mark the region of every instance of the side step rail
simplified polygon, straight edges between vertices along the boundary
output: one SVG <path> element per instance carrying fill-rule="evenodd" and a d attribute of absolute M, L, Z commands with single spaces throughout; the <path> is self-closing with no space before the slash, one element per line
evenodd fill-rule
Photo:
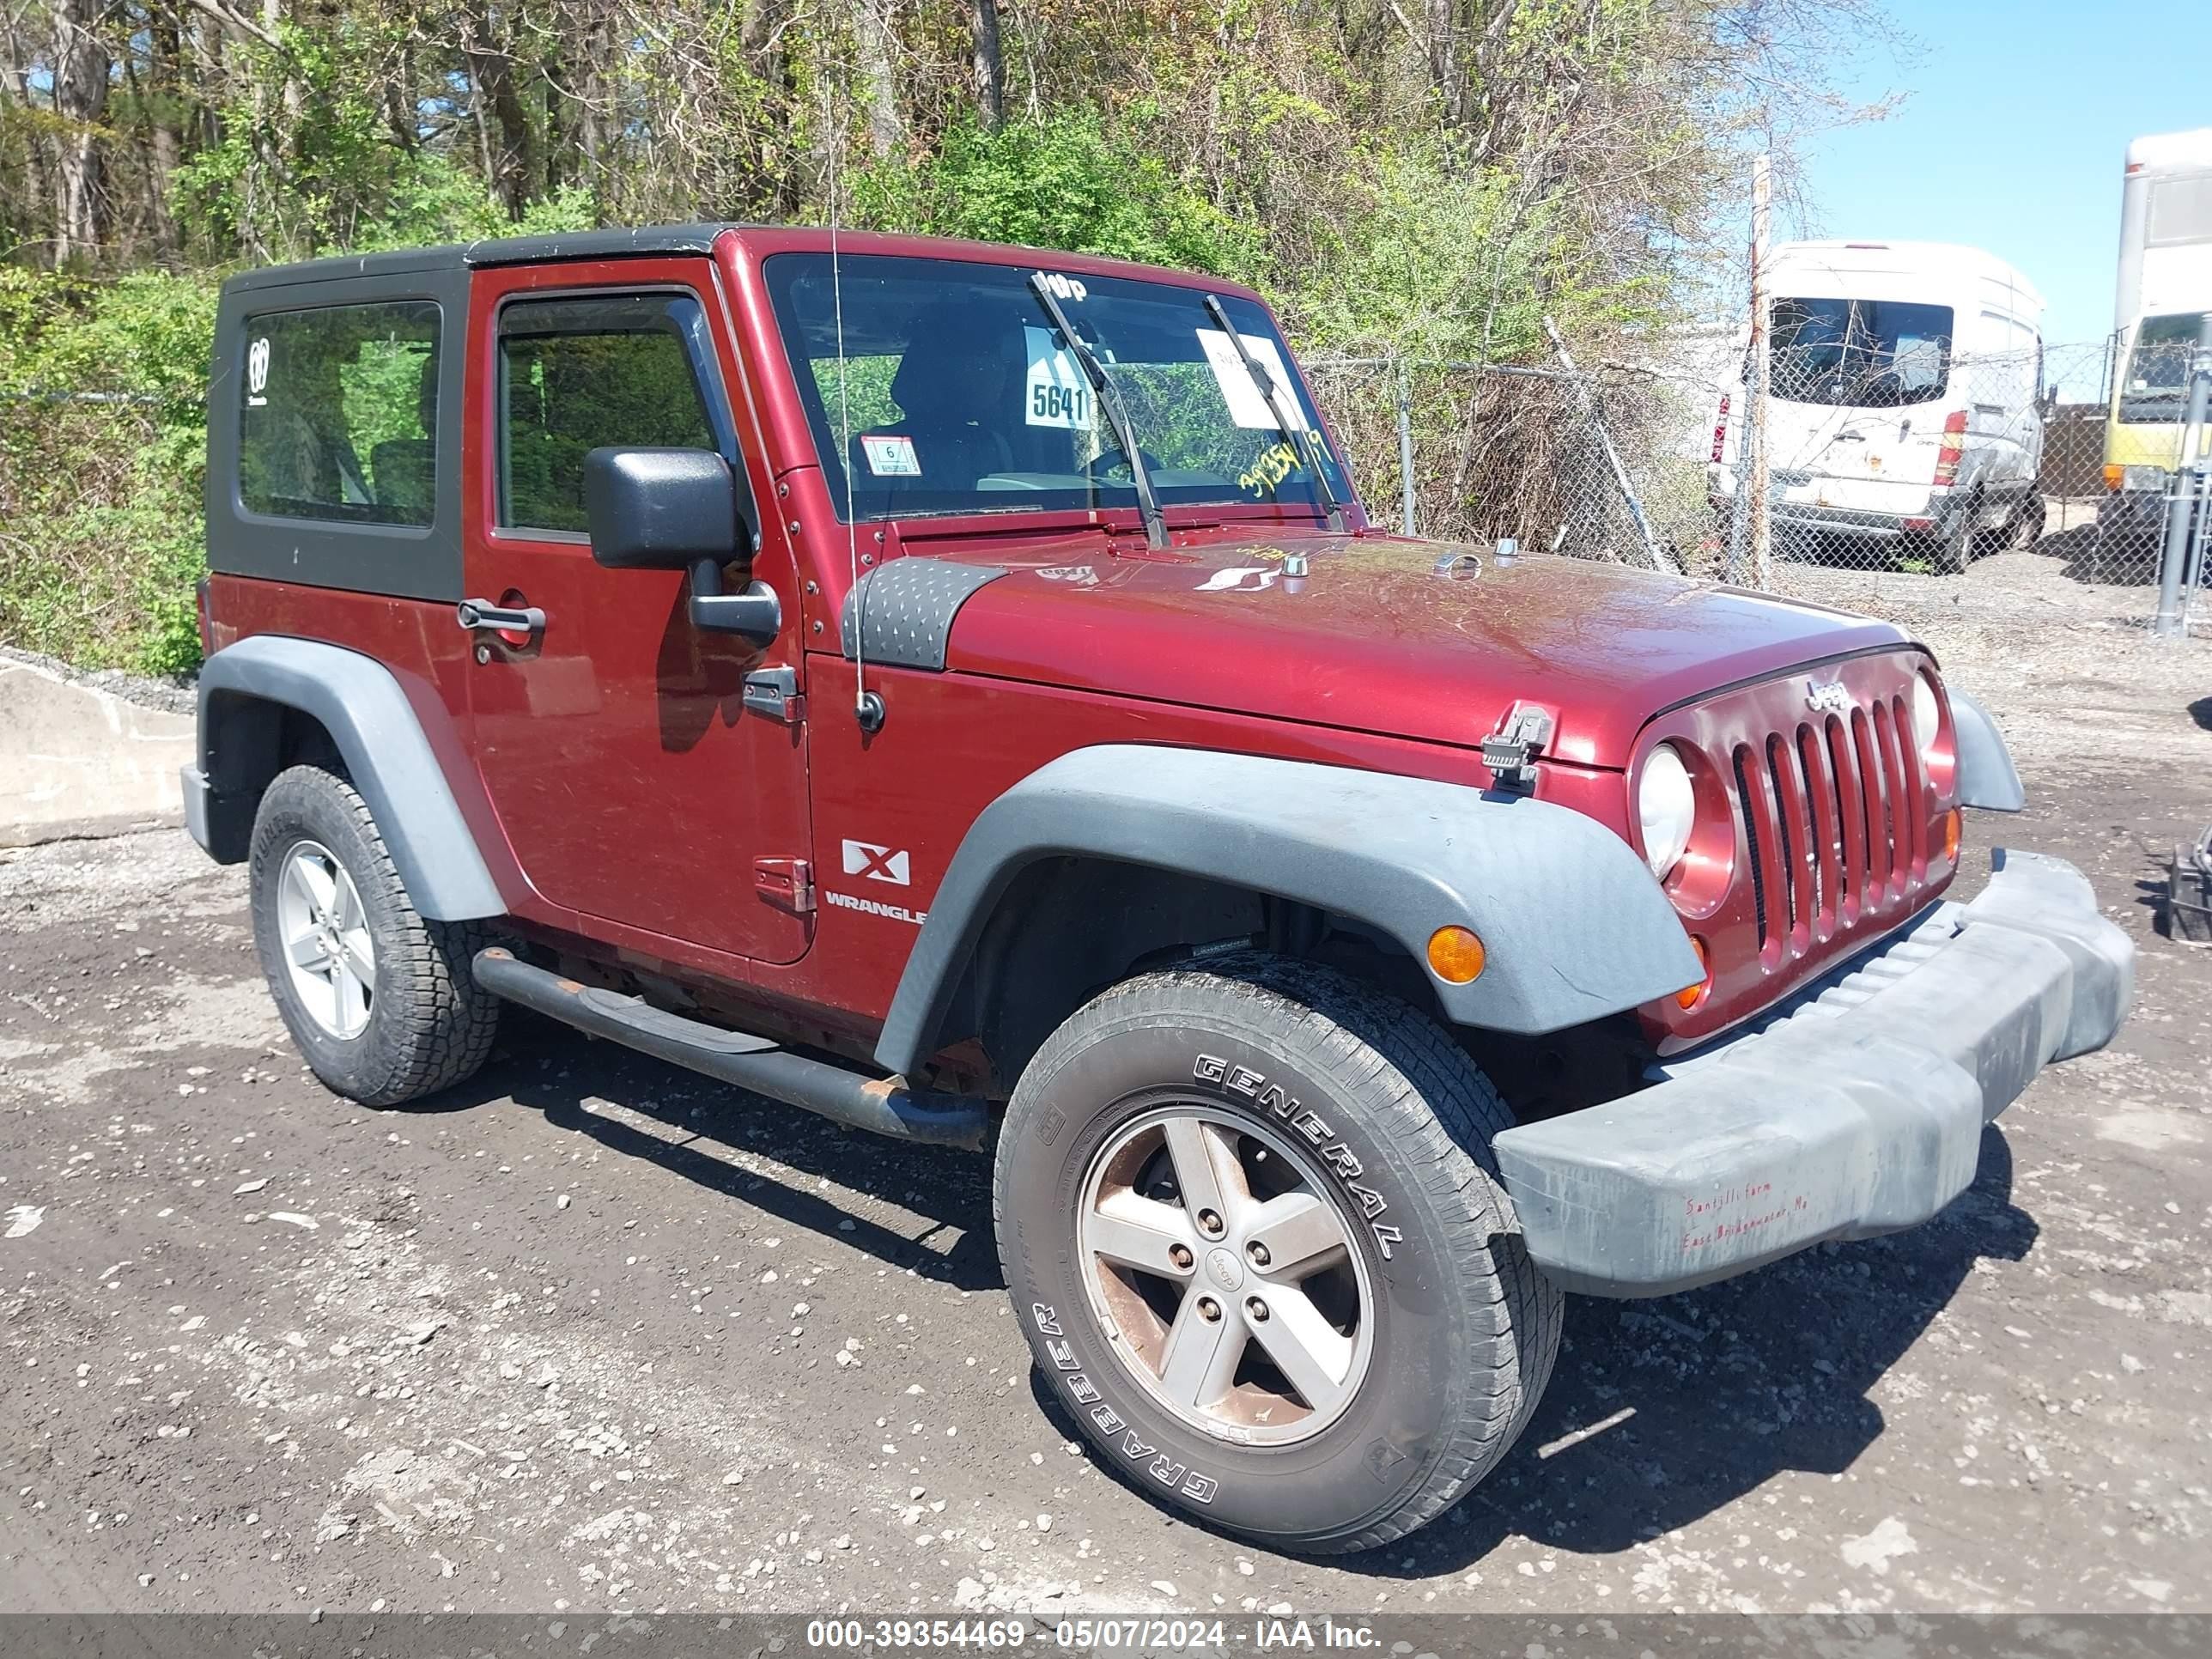
<path fill-rule="evenodd" d="M 984 1103 L 972 1098 L 908 1088 L 901 1078 L 878 1079 L 789 1051 L 772 1042 L 685 1018 L 599 988 L 590 988 L 521 961 L 506 949 L 492 946 L 474 957 L 475 981 L 482 988 L 592 1035 L 851 1127 L 910 1141 L 976 1150 L 983 1145 L 988 1118 Z"/>

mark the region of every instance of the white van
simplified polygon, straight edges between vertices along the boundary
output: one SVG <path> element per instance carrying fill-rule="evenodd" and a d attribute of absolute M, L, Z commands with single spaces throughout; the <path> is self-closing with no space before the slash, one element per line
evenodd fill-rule
<path fill-rule="evenodd" d="M 1777 552 L 1806 556 L 1824 537 L 1889 545 L 1950 573 L 1962 570 L 1974 552 L 2039 536 L 2044 507 L 2037 483 L 2048 404 L 2044 397 L 2040 295 L 2018 270 L 1981 250 L 1945 244 L 1830 240 L 1783 243 L 1769 255 L 1771 346 L 1767 440 Z M 1725 519 L 1737 488 L 1747 412 L 1744 377 L 1723 392 L 1709 468 L 1709 496 Z"/>

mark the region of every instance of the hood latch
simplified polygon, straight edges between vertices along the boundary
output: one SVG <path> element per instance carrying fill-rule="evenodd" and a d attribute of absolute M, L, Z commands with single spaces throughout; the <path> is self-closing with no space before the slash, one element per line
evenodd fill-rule
<path fill-rule="evenodd" d="M 1497 731 L 1484 738 L 1480 750 L 1484 764 L 1494 775 L 1498 788 L 1532 792 L 1536 781 L 1535 761 L 1553 736 L 1553 722 L 1548 713 L 1536 705 L 1516 701 L 1508 711 Z"/>

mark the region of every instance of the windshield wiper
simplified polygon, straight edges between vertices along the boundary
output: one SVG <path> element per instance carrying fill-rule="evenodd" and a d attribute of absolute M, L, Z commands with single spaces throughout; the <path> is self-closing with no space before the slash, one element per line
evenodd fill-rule
<path fill-rule="evenodd" d="M 1127 459 L 1150 548 L 1164 550 L 1169 544 L 1164 520 L 1135 436 L 1133 428 L 1121 394 L 1089 345 L 1077 333 L 1041 271 L 1034 271 L 1030 277 L 1030 285 L 1057 331 L 1085 372 Z"/>
<path fill-rule="evenodd" d="M 1328 530 L 1340 533 L 1346 530 L 1346 519 L 1323 471 L 1317 442 L 1311 429 L 1302 420 L 1295 422 L 1284 393 L 1263 363 L 1251 352 L 1217 295 L 1209 292 L 1203 299 L 1207 312 L 1235 346 L 1251 380 L 1273 414 L 1284 438 L 1297 452 L 1313 479 L 1317 497 L 1324 508 Z"/>

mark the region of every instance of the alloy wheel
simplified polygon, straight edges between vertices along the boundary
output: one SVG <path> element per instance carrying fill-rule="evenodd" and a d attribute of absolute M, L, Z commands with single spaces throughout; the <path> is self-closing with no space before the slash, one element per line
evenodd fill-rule
<path fill-rule="evenodd" d="M 321 1030 L 342 1041 L 357 1037 L 367 1029 L 375 995 L 374 951 L 359 890 L 342 864 L 320 842 L 302 840 L 284 854 L 276 897 L 277 922 L 292 988 L 301 1006 Z"/>
<path fill-rule="evenodd" d="M 1151 1395 L 1192 1428 L 1242 1443 L 1283 1443 L 1314 1436 L 1344 1414 L 1364 1381 L 1372 1349 L 1373 1293 L 1344 1212 L 1319 1170 L 1286 1140 L 1257 1124 L 1192 1103 L 1150 1112 L 1123 1128 L 1099 1150 L 1085 1177 L 1077 1240 L 1090 1297 L 1121 1360 Z"/>

